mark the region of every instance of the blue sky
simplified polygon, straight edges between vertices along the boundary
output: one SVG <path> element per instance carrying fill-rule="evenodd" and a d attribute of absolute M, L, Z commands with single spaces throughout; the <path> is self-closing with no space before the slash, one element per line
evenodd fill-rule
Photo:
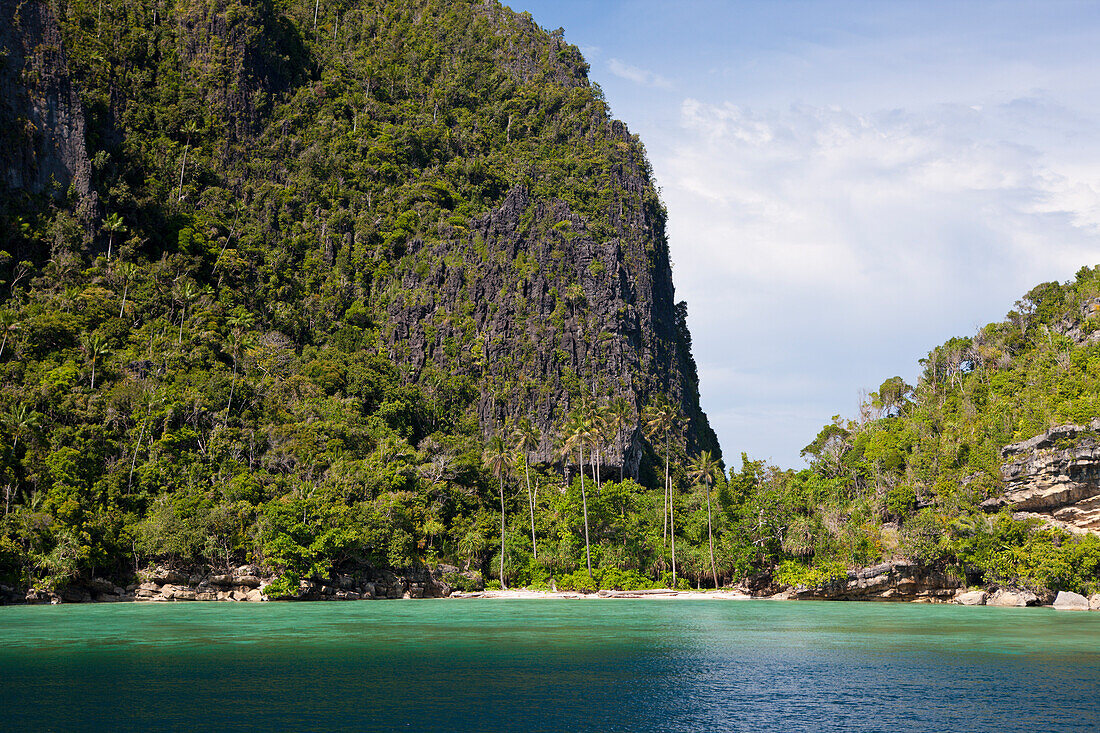
<path fill-rule="evenodd" d="M 1100 263 L 1100 2 L 650 2 L 646 0 L 517 0 L 509 6 L 530 12 L 544 29 L 565 28 L 565 38 L 582 49 L 615 114 L 645 141 L 669 215 L 669 234 L 678 298 L 687 299 L 704 406 L 730 463 L 743 451 L 791 468 L 804 465 L 798 452 L 834 414 L 855 416 L 861 395 L 894 374 L 916 380 L 919 360 L 935 345 L 1003 316 L 1020 296 L 1041 281 L 1070 279 L 1080 266 Z"/>

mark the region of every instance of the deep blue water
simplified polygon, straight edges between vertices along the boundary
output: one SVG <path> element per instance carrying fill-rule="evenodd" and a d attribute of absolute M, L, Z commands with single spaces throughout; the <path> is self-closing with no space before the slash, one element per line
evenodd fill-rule
<path fill-rule="evenodd" d="M 0 728 L 11 730 L 452 730 L 553 731 L 1061 731 L 1100 730 L 1100 613 L 899 604 L 849 603 L 617 600 L 420 600 L 298 604 L 130 604 L 0 608 Z"/>

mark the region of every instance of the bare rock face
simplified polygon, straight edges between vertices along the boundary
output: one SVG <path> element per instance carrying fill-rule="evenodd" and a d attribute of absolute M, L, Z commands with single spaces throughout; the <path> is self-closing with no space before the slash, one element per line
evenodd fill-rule
<path fill-rule="evenodd" d="M 1048 524 L 1076 533 L 1100 533 L 1100 417 L 1085 426 L 1073 425 L 1058 426 L 1028 440 L 1009 445 L 1002 449 L 1002 456 L 1005 460 L 1001 470 L 1005 485 L 1004 495 L 983 502 L 982 507 L 993 512 L 1007 506 L 1019 518 L 1035 517 Z"/>
<path fill-rule="evenodd" d="M 905 560 L 896 560 L 865 568 L 848 571 L 847 575 L 817 588 L 794 588 L 788 597 L 800 599 L 909 601 L 935 602 L 949 600 L 954 596 L 959 585 L 958 580 L 942 572 Z"/>
<path fill-rule="evenodd" d="M 76 195 L 81 213 L 91 215 L 95 200 L 91 185 L 91 165 L 86 151 L 84 111 L 77 90 L 69 77 L 67 57 L 56 18 L 48 5 L 40 0 L 0 0 L 0 100 L 0 186 L 12 191 L 65 197 L 71 187 Z"/>
<path fill-rule="evenodd" d="M 623 169 L 617 175 L 627 198 L 614 211 L 615 236 L 607 240 L 593 234 L 584 218 L 575 214 L 564 200 L 535 200 L 522 185 L 512 189 L 498 208 L 472 221 L 470 234 L 434 244 L 413 243 L 427 267 L 405 274 L 402 285 L 407 296 L 395 299 L 388 311 L 392 356 L 420 371 L 427 368 L 481 375 L 484 385 L 478 405 L 479 418 L 486 435 L 495 432 L 511 417 L 530 416 L 543 436 L 534 461 L 555 463 L 554 439 L 578 388 L 605 398 L 625 399 L 633 418 L 613 443 L 614 455 L 603 456 L 603 465 L 636 469 L 642 455 L 641 412 L 654 396 L 664 395 L 689 418 L 686 435 L 688 450 L 718 450 L 716 439 L 699 405 L 698 382 L 682 307 L 676 304 L 662 217 L 642 202 L 647 180 L 641 170 Z M 613 133 L 627 141 L 626 128 L 616 122 Z"/>

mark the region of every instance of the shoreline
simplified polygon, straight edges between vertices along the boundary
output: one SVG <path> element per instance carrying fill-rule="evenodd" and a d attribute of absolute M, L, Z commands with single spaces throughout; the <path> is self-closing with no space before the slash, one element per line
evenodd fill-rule
<path fill-rule="evenodd" d="M 511 600 L 546 599 L 555 600 L 598 599 L 697 600 L 732 600 L 736 601 L 757 600 L 768 600 L 768 597 L 753 596 L 737 590 L 681 591 L 665 588 L 628 591 L 612 590 L 602 590 L 591 593 L 584 593 L 576 591 L 539 591 L 523 589 L 472 591 L 467 592 L 457 591 L 446 597 L 452 599 L 488 599 Z"/>

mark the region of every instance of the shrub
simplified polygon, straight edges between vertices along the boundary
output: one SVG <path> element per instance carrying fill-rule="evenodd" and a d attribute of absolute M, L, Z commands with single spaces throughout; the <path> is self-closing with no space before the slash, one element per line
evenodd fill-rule
<path fill-rule="evenodd" d="M 578 570 L 571 574 L 564 575 L 557 579 L 556 583 L 559 591 L 573 591 L 585 593 L 594 593 L 600 588 L 593 578 L 589 578 L 586 570 Z"/>
<path fill-rule="evenodd" d="M 772 577 L 777 585 L 795 587 L 799 586 L 812 587 L 819 587 L 833 581 L 847 576 L 847 569 L 843 563 L 835 562 L 821 564 L 814 566 L 808 566 L 793 560 L 782 562 Z"/>

